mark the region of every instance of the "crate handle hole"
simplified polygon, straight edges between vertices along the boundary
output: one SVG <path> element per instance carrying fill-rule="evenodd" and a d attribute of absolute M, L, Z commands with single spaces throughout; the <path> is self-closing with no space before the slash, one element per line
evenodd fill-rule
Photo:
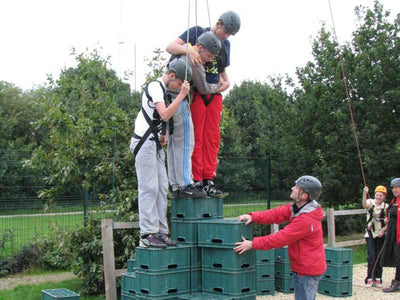
<path fill-rule="evenodd" d="M 267 259 L 263 259 L 260 261 L 265 262 L 269 262 L 271 260 Z"/>
<path fill-rule="evenodd" d="M 260 277 L 267 278 L 271 276 L 267 274 L 264 274 Z"/>
<path fill-rule="evenodd" d="M 141 268 L 144 269 L 149 269 L 149 266 L 147 265 L 141 264 Z"/>
<path fill-rule="evenodd" d="M 249 266 L 249 264 L 243 264 L 242 263 L 241 268 L 248 268 Z"/>
<path fill-rule="evenodd" d="M 221 288 L 214 288 L 212 289 L 216 292 L 223 293 L 223 289 Z"/>
<path fill-rule="evenodd" d="M 177 289 L 175 287 L 174 289 L 170 289 L 168 290 L 168 294 L 177 293 Z"/>
<path fill-rule="evenodd" d="M 168 265 L 168 269 L 175 269 L 179 266 L 176 264 L 170 264 L 172 265 Z"/>
<path fill-rule="evenodd" d="M 221 244 L 222 244 L 223 241 L 220 239 L 212 239 L 212 243 Z"/>
<path fill-rule="evenodd" d="M 222 264 L 218 263 L 215 263 L 214 262 L 213 267 L 218 268 L 222 268 Z"/>
<path fill-rule="evenodd" d="M 211 214 L 205 213 L 207 214 L 203 214 L 203 218 L 210 218 L 211 216 Z"/>
<path fill-rule="evenodd" d="M 129 288 L 129 293 L 132 294 L 136 294 L 136 292 L 134 290 L 130 289 Z"/>
<path fill-rule="evenodd" d="M 185 217 L 184 214 L 180 213 L 178 213 L 177 216 L 177 218 L 184 218 Z"/>
<path fill-rule="evenodd" d="M 345 276 L 341 279 L 349 279 L 349 277 L 347 276 Z"/>
<path fill-rule="evenodd" d="M 187 240 L 183 237 L 177 237 L 177 241 L 184 242 Z"/>
<path fill-rule="evenodd" d="M 243 293 L 245 293 L 250 292 L 250 288 L 244 288 L 240 291 Z"/>
<path fill-rule="evenodd" d="M 261 293 L 270 293 L 270 290 L 262 290 Z"/>
<path fill-rule="evenodd" d="M 149 292 L 149 291 L 145 289 L 141 289 L 141 292 L 144 294 L 148 294 Z"/>

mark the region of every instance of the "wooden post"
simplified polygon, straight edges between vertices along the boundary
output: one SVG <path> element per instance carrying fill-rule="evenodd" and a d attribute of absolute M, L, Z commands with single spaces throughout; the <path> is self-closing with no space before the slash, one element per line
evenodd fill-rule
<path fill-rule="evenodd" d="M 272 224 L 270 225 L 271 227 L 271 234 L 275 233 L 279 231 L 279 225 L 277 224 Z"/>
<path fill-rule="evenodd" d="M 102 219 L 101 227 L 102 233 L 103 255 L 104 267 L 105 289 L 106 296 L 106 300 L 117 300 L 117 295 L 115 273 L 115 259 L 114 255 L 113 234 L 113 223 L 111 219 Z"/>
<path fill-rule="evenodd" d="M 328 246 L 334 247 L 335 245 L 335 224 L 334 209 L 332 208 L 328 208 L 326 212 L 327 219 L 328 233 Z"/>

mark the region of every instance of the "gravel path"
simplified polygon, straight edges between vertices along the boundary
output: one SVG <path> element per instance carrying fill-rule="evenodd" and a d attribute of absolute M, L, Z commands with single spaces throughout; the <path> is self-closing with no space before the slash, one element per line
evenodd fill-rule
<path fill-rule="evenodd" d="M 364 280 L 367 272 L 367 264 L 358 264 L 353 266 L 353 292 L 351 297 L 339 298 L 326 296 L 321 294 L 317 294 L 317 299 L 331 299 L 340 299 L 345 300 L 350 299 L 365 300 L 369 299 L 374 300 L 400 300 L 400 292 L 392 293 L 389 294 L 383 293 L 381 289 L 375 288 L 365 288 L 364 284 Z M 294 300 L 294 294 L 284 294 L 276 291 L 274 296 L 257 296 L 257 300 L 277 299 Z M 383 273 L 383 287 L 388 287 L 391 281 L 394 277 L 394 268 L 384 268 Z"/>
<path fill-rule="evenodd" d="M 50 281 L 51 282 L 58 282 L 70 279 L 77 277 L 70 272 L 65 272 L 61 273 L 45 275 L 28 275 L 24 276 L 20 275 L 13 275 L 5 277 L 0 279 L 0 290 L 7 289 L 11 289 L 18 285 L 37 284 Z"/>
<path fill-rule="evenodd" d="M 319 294 L 317 294 L 317 299 L 343 299 L 351 299 L 364 300 L 368 299 L 377 300 L 400 300 L 400 292 L 389 294 L 383 293 L 381 289 L 375 288 L 364 288 L 364 280 L 367 269 L 366 264 L 358 264 L 353 267 L 353 294 L 351 297 L 339 298 L 331 297 Z M 42 283 L 48 281 L 57 282 L 69 279 L 76 278 L 72 273 L 68 272 L 63 273 L 35 276 L 27 276 L 15 275 L 1 278 L 0 283 L 0 289 L 11 289 L 17 285 L 34 284 Z M 277 299 L 284 300 L 294 300 L 294 294 L 284 294 L 276 291 L 273 296 L 257 296 L 257 300 Z M 388 286 L 394 277 L 394 268 L 384 268 L 383 275 L 384 287 Z"/>

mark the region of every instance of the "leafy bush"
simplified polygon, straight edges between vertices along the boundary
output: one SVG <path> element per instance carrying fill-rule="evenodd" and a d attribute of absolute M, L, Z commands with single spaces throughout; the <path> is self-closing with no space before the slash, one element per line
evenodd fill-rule
<path fill-rule="evenodd" d="M 18 273 L 28 269 L 33 266 L 37 262 L 40 257 L 41 253 L 40 248 L 33 244 L 29 244 L 31 245 L 26 246 L 20 250 L 17 254 L 8 259 L 1 261 L 0 266 L 0 277 L 6 275 Z"/>

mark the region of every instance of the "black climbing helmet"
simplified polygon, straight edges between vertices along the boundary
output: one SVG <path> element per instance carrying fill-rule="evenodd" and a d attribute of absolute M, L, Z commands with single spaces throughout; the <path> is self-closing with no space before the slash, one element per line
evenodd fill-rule
<path fill-rule="evenodd" d="M 320 181 L 315 177 L 307 175 L 306 175 L 299 177 L 295 182 L 295 184 L 306 192 L 312 200 L 317 200 L 319 197 L 321 193 L 322 189 L 322 185 Z"/>
<path fill-rule="evenodd" d="M 171 71 L 175 73 L 177 78 L 183 82 L 185 79 L 189 82 L 191 81 L 192 75 L 192 69 L 190 65 L 186 63 L 184 59 L 182 59 L 176 58 L 169 62 L 168 66 L 167 64 L 168 71 Z M 185 72 L 187 69 L 187 78 L 185 78 Z"/>
<path fill-rule="evenodd" d="M 221 47 L 221 43 L 217 36 L 213 33 L 211 31 L 207 31 L 200 35 L 198 39 L 198 43 L 205 47 L 212 55 L 217 55 L 220 51 Z"/>
<path fill-rule="evenodd" d="M 400 178 L 394 178 L 391 182 L 391 187 L 400 186 Z"/>
<path fill-rule="evenodd" d="M 222 14 L 219 19 L 222 23 L 225 29 L 228 34 L 234 35 L 239 31 L 240 27 L 241 24 L 239 15 L 236 13 L 232 11 L 229 11 Z"/>

